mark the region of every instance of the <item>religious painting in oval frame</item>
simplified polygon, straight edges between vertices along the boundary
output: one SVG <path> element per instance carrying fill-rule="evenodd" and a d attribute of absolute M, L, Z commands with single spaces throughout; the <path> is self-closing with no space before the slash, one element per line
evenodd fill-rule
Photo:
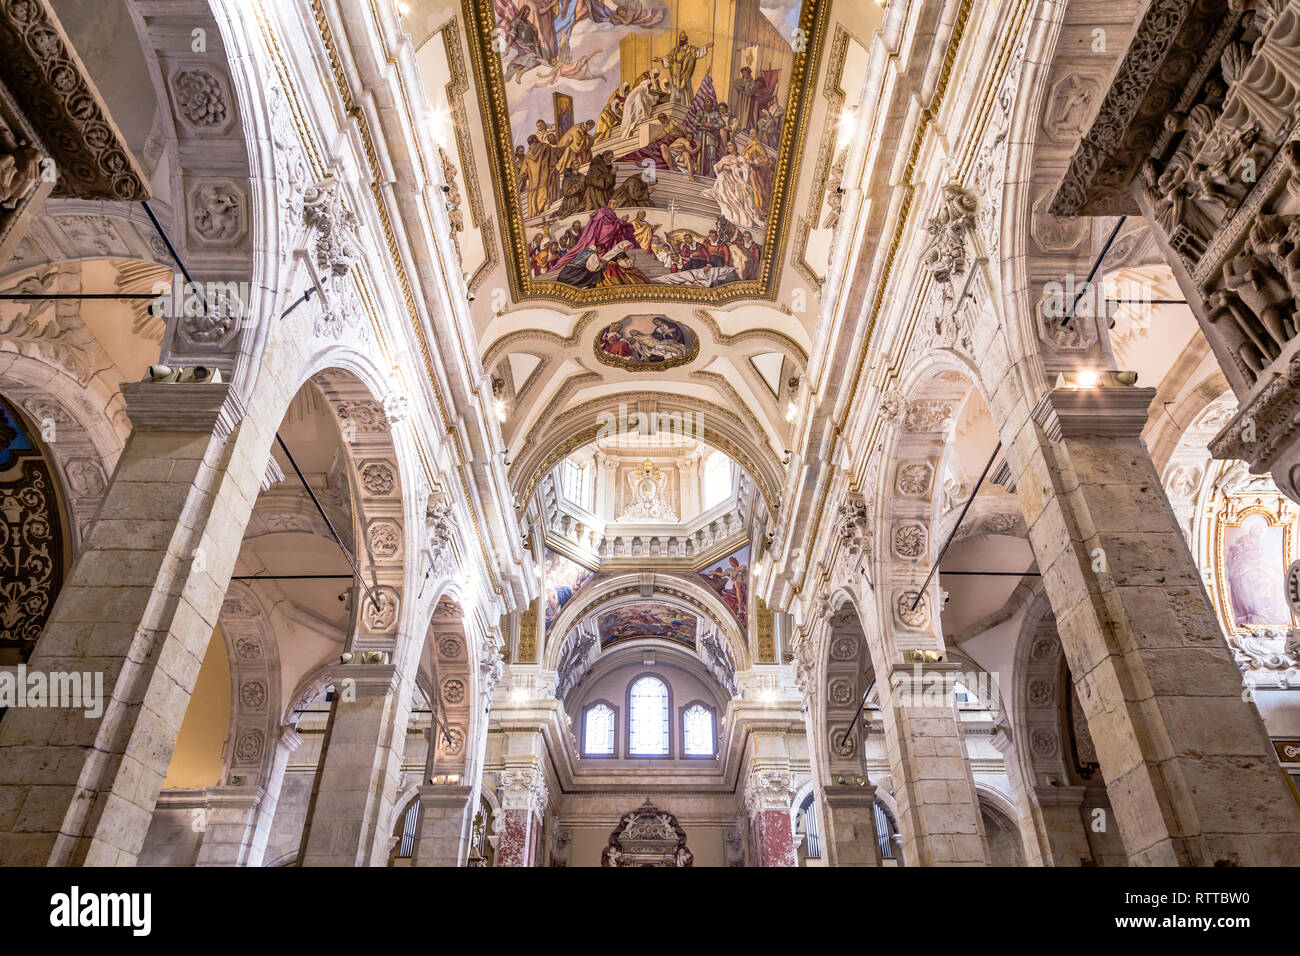
<path fill-rule="evenodd" d="M 694 360 L 699 352 L 699 339 L 696 333 L 684 323 L 656 314 L 642 314 L 629 316 L 604 326 L 596 335 L 593 345 L 596 358 L 604 364 L 631 371 L 656 371 L 684 365 Z"/>

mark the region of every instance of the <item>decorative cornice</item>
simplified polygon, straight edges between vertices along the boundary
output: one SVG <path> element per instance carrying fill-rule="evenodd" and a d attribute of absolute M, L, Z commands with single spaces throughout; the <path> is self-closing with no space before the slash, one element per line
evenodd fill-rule
<path fill-rule="evenodd" d="M 1148 409 L 1157 391 L 1153 388 L 1121 387 L 1099 387 L 1095 388 L 1057 388 L 1044 395 L 1031 412 L 1031 416 L 1043 429 L 1049 440 L 1058 441 L 1068 437 L 1138 437 L 1148 421 Z"/>
<path fill-rule="evenodd" d="M 128 415 L 134 428 L 139 430 L 209 432 L 227 438 L 245 414 L 245 408 L 241 398 L 229 383 L 173 383 L 150 381 L 123 383 L 121 387 Z"/>
<path fill-rule="evenodd" d="M 336 697 L 347 693 L 340 685 L 350 681 L 357 698 L 383 697 L 398 686 L 398 672 L 395 664 L 359 664 L 351 663 L 343 664 L 335 663 L 329 667 L 329 681 L 334 684 Z"/>

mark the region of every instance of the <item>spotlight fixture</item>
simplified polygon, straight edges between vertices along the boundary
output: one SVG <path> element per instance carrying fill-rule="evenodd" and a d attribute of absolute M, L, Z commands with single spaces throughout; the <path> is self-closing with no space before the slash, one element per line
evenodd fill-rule
<path fill-rule="evenodd" d="M 1066 388 L 1131 387 L 1137 384 L 1138 375 L 1137 371 L 1121 370 L 1103 371 L 1084 369 L 1082 370 L 1058 373 L 1053 387 Z"/>

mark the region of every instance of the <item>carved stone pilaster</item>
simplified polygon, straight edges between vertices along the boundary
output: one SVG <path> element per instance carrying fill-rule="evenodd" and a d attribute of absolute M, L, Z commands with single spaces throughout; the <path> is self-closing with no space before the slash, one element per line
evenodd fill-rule
<path fill-rule="evenodd" d="M 504 670 L 504 664 L 498 647 L 489 639 L 485 639 L 480 643 L 479 656 L 480 682 L 480 689 L 485 701 L 490 701 L 493 693 L 500 681 Z"/>

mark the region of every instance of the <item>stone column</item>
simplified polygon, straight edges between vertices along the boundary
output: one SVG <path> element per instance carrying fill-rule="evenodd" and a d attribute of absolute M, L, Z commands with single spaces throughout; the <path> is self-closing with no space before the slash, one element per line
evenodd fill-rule
<path fill-rule="evenodd" d="M 400 760 L 409 709 L 409 694 L 404 693 L 394 664 L 340 664 L 331 668 L 330 678 L 335 687 L 335 711 L 326 749 L 321 756 L 320 780 L 301 866 L 384 866 L 387 860 L 387 833 L 378 832 L 379 822 L 386 817 L 385 810 L 391 810 L 388 793 L 393 759 Z"/>
<path fill-rule="evenodd" d="M 1044 825 L 1038 805 L 1030 798 L 1016 748 L 1008 731 L 999 727 L 992 736 L 991 743 L 1003 756 L 1004 765 L 1016 811 L 1016 821 L 1027 866 L 1037 866 L 1050 865 L 1050 860 L 1045 859 L 1046 847 L 1043 831 Z"/>
<path fill-rule="evenodd" d="M 1043 833 L 1047 847 L 1045 863 L 1055 866 L 1080 866 L 1094 859 L 1084 827 L 1082 812 L 1086 786 L 1038 786 L 1034 793 L 1043 825 Z"/>
<path fill-rule="evenodd" d="M 788 769 L 779 767 L 758 767 L 750 771 L 745 793 L 745 804 L 749 819 L 755 854 L 755 865 L 767 867 L 798 867 L 797 842 L 792 820 L 793 777 Z"/>
<path fill-rule="evenodd" d="M 825 808 L 826 830 L 823 849 L 831 866 L 881 866 L 875 818 L 874 803 L 876 787 L 868 782 L 865 777 L 837 777 L 836 783 L 824 787 L 821 794 L 821 804 Z"/>
<path fill-rule="evenodd" d="M 207 645 L 210 639 L 268 459 L 271 435 L 255 416 L 246 416 L 238 396 L 225 384 L 132 383 L 122 386 L 133 428 L 78 559 L 70 571 L 28 670 L 103 674 L 103 714 L 91 717 L 79 710 L 11 709 L 0 726 L 0 865 L 133 865 L 140 852 Z"/>
<path fill-rule="evenodd" d="M 256 867 L 263 865 L 265 850 L 268 842 L 290 757 L 303 742 L 293 725 L 284 725 L 281 730 L 281 736 L 264 785 L 265 794 L 259 804 L 246 865 Z"/>
<path fill-rule="evenodd" d="M 265 794 L 261 787 L 214 786 L 205 789 L 204 830 L 195 866 L 248 866 L 259 806 Z"/>
<path fill-rule="evenodd" d="M 1241 681 L 1195 565 L 1140 436 L 1154 389 L 1102 387 L 1053 390 L 1029 414 L 1014 406 L 1002 425 L 1003 441 L 1066 657 L 1093 738 L 1130 865 L 1283 865 L 1300 863 L 1300 809 L 1284 779 L 1257 710 L 1243 698 Z M 995 411 L 1010 404 L 1001 391 L 992 404 Z"/>
<path fill-rule="evenodd" d="M 544 772 L 539 761 L 510 767 L 501 771 L 499 776 L 500 796 L 500 808 L 494 813 L 495 867 L 531 867 L 539 865 L 543 814 L 548 798 Z"/>
<path fill-rule="evenodd" d="M 885 680 L 877 679 L 878 697 L 884 727 L 886 750 L 889 757 L 904 855 L 910 865 L 987 865 L 986 846 L 979 804 L 952 688 L 952 674 L 957 665 L 929 662 L 896 664 Z"/>
<path fill-rule="evenodd" d="M 469 786 L 436 785 L 421 785 L 418 791 L 420 806 L 420 824 L 414 849 L 414 865 L 425 867 L 453 867 L 462 865 L 462 844 L 467 831 L 466 814 L 473 788 Z"/>

